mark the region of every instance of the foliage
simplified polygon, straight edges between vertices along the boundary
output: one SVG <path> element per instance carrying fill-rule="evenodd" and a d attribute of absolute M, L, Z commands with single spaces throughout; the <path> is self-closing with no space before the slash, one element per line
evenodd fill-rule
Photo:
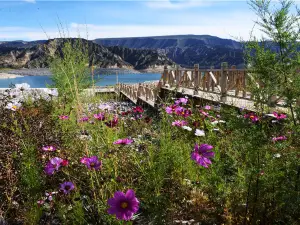
<path fill-rule="evenodd" d="M 296 124 L 296 116 L 294 112 L 296 105 L 296 101 L 300 94 L 299 82 L 300 78 L 299 71 L 300 62 L 299 45 L 298 41 L 300 36 L 299 27 L 300 12 L 296 10 L 296 14 L 291 13 L 291 8 L 294 4 L 289 0 L 281 0 L 273 6 L 271 5 L 272 1 L 268 0 L 250 0 L 249 3 L 253 10 L 257 15 L 259 19 L 256 23 L 259 27 L 263 34 L 261 39 L 252 36 L 245 46 L 246 60 L 248 68 L 251 72 L 252 79 L 249 80 L 251 85 L 251 91 L 255 98 L 259 108 L 263 110 L 263 104 L 267 104 L 272 105 L 276 104 L 279 100 L 284 99 L 287 107 L 291 110 L 294 123 Z"/>

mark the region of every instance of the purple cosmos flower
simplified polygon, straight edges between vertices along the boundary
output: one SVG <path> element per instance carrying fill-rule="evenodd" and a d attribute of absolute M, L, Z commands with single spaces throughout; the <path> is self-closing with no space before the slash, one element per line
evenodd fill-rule
<path fill-rule="evenodd" d="M 118 139 L 117 141 L 113 142 L 113 144 L 128 145 L 132 143 L 133 141 L 133 140 L 126 138 L 124 139 Z"/>
<path fill-rule="evenodd" d="M 65 115 L 60 115 L 59 118 L 61 120 L 68 120 L 69 118 L 69 116 Z"/>
<path fill-rule="evenodd" d="M 68 165 L 68 161 L 66 160 L 64 160 L 58 157 L 55 157 L 51 159 L 47 164 L 44 170 L 47 175 L 53 175 L 55 171 L 58 171 L 61 166 L 65 166 Z"/>
<path fill-rule="evenodd" d="M 206 168 L 212 163 L 210 159 L 208 158 L 213 158 L 214 156 L 214 152 L 210 151 L 213 149 L 213 146 L 206 144 L 201 144 L 200 146 L 197 144 L 195 144 L 194 150 L 191 154 L 191 159 L 195 161 L 196 161 L 196 163 Z"/>
<path fill-rule="evenodd" d="M 47 151 L 55 151 L 56 149 L 56 147 L 49 145 L 51 146 L 44 146 L 43 145 L 42 150 Z"/>
<path fill-rule="evenodd" d="M 85 164 L 88 168 L 88 169 L 93 170 L 91 169 L 97 170 L 101 169 L 102 163 L 103 162 L 99 160 L 97 156 L 90 156 L 92 157 L 88 158 Z"/>
<path fill-rule="evenodd" d="M 134 190 L 130 189 L 124 194 L 123 192 L 119 191 L 115 192 L 113 198 L 108 199 L 108 205 L 111 207 L 108 209 L 108 213 L 113 215 L 115 214 L 117 219 L 120 220 L 131 220 L 133 216 L 133 214 L 137 212 L 139 208 L 139 202 L 135 195 Z"/>
<path fill-rule="evenodd" d="M 64 194 L 69 194 L 71 191 L 72 190 L 75 188 L 74 184 L 72 182 L 68 181 L 69 182 L 65 182 L 61 184 L 60 185 L 60 190 L 64 192 Z"/>
<path fill-rule="evenodd" d="M 172 126 L 176 126 L 180 127 L 184 126 L 188 124 L 186 121 L 180 120 L 174 120 L 176 121 L 172 122 Z"/>
<path fill-rule="evenodd" d="M 285 136 L 281 136 L 277 137 L 273 137 L 272 140 L 273 142 L 280 141 L 287 140 L 287 137 Z"/>
<path fill-rule="evenodd" d="M 97 114 L 94 114 L 94 118 L 98 120 L 103 121 L 107 118 L 105 118 L 105 113 L 101 112 Z"/>

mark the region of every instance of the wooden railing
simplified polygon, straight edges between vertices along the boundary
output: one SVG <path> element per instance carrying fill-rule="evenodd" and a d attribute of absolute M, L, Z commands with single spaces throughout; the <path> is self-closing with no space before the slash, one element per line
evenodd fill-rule
<path fill-rule="evenodd" d="M 221 69 L 215 69 L 212 67 L 209 69 L 199 69 L 199 65 L 197 63 L 194 67 L 194 69 L 181 69 L 183 68 L 168 69 L 166 66 L 162 75 L 162 86 L 166 87 L 185 88 L 194 89 L 194 94 L 197 95 L 199 90 L 207 92 L 211 92 L 220 94 L 224 97 L 230 95 L 246 98 L 247 97 L 246 80 L 247 72 L 243 69 L 236 69 L 235 65 L 229 69 L 227 63 L 222 63 Z"/>
<path fill-rule="evenodd" d="M 159 91 L 159 87 L 157 82 L 153 83 L 149 83 L 129 84 L 124 84 L 120 83 L 116 85 L 116 91 L 120 92 L 127 96 L 132 101 L 136 103 L 137 102 L 139 98 L 147 102 L 152 105 L 154 105 L 156 101 L 158 92 Z"/>

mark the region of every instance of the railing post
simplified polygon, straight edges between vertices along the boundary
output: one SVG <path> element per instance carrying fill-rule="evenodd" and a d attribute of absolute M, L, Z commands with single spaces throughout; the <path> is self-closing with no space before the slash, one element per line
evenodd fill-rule
<path fill-rule="evenodd" d="M 195 64 L 194 67 L 194 95 L 197 95 L 198 94 L 199 84 L 199 64 Z"/>
<path fill-rule="evenodd" d="M 213 81 L 212 83 L 212 78 L 210 74 L 209 75 L 209 86 L 211 87 L 211 91 L 214 92 L 215 87 L 215 83 Z M 211 71 L 209 72 L 214 73 L 212 71 L 214 68 L 214 66 L 211 66 L 210 69 Z"/>
<path fill-rule="evenodd" d="M 221 79 L 220 83 L 221 89 L 221 102 L 226 102 L 227 90 L 227 76 L 228 68 L 228 64 L 227 62 L 223 62 L 221 65 Z"/>
<path fill-rule="evenodd" d="M 137 97 L 139 98 L 141 95 L 141 83 L 138 84 Z"/>
<path fill-rule="evenodd" d="M 163 79 L 163 85 L 164 87 L 167 82 L 168 80 L 168 70 L 167 65 L 164 66 Z"/>

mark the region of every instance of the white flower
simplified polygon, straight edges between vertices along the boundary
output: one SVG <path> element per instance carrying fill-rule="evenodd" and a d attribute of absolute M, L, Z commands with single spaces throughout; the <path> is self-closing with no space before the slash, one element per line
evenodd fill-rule
<path fill-rule="evenodd" d="M 10 102 L 12 103 L 8 103 L 6 106 L 6 108 L 11 110 L 14 111 L 15 111 L 21 107 L 21 103 L 17 102 Z"/>
<path fill-rule="evenodd" d="M 220 122 L 216 120 L 210 123 L 213 125 L 215 125 L 219 123 Z"/>
<path fill-rule="evenodd" d="M 48 89 L 44 89 L 44 92 L 49 95 L 52 96 L 58 96 L 58 92 L 57 89 L 50 89 L 46 88 Z"/>
<path fill-rule="evenodd" d="M 219 121 L 216 120 L 210 123 L 213 125 L 215 125 L 219 123 L 227 123 L 223 120 L 219 120 Z"/>
<path fill-rule="evenodd" d="M 30 85 L 26 83 L 22 83 L 20 84 L 15 84 L 15 88 L 18 90 L 22 91 L 26 90 L 30 88 Z"/>
<path fill-rule="evenodd" d="M 275 118 L 277 117 L 273 114 L 267 114 L 265 115 L 271 117 Z"/>
<path fill-rule="evenodd" d="M 204 130 L 196 129 L 195 131 L 195 135 L 198 136 L 205 136 L 205 134 Z"/>
<path fill-rule="evenodd" d="M 274 155 L 275 158 L 280 158 L 281 156 L 281 154 L 277 153 L 275 154 Z"/>
<path fill-rule="evenodd" d="M 183 129 L 190 131 L 192 131 L 192 128 L 188 126 L 182 126 Z"/>

